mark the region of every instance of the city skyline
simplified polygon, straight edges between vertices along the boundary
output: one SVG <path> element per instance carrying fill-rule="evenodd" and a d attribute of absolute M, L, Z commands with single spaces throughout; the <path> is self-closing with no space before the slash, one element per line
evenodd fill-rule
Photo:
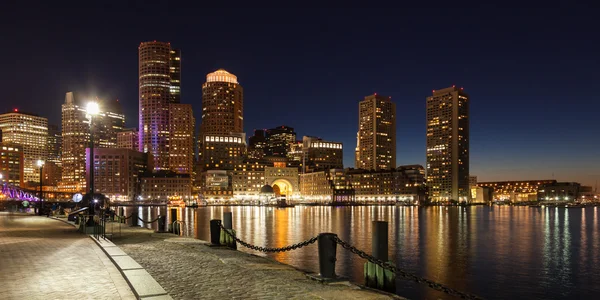
<path fill-rule="evenodd" d="M 191 40 L 188 28 L 179 33 L 152 25 L 147 28 L 130 28 L 115 37 L 85 21 L 80 28 L 66 28 L 63 34 L 54 33 L 60 47 L 45 44 L 48 54 L 35 54 L 46 60 L 46 55 L 61 54 L 55 58 L 65 66 L 59 69 L 54 62 L 44 62 L 38 67 L 24 63 L 13 78 L 4 78 L 8 109 L 19 108 L 48 117 L 51 124 L 58 124 L 61 104 L 67 91 L 97 93 L 100 98 L 120 99 L 124 107 L 128 127 L 134 127 L 137 119 L 136 48 L 140 42 L 154 39 L 173 43 L 183 52 L 181 102 L 193 105 L 196 119 L 200 121 L 201 85 L 206 74 L 222 68 L 236 75 L 245 89 L 245 131 L 248 136 L 256 129 L 286 125 L 296 128 L 299 136 L 308 135 L 344 142 L 344 167 L 353 166 L 357 126 L 357 103 L 366 96 L 375 92 L 391 96 L 397 107 L 397 165 L 418 164 L 425 165 L 425 99 L 432 90 L 454 85 L 465 87 L 471 97 L 471 173 L 483 181 L 534 179 L 556 179 L 560 181 L 577 181 L 593 186 L 599 177 L 597 155 L 599 128 L 592 122 L 600 105 L 593 101 L 597 64 L 592 58 L 595 45 L 589 41 L 585 18 L 575 18 L 567 13 L 559 23 L 529 28 L 523 34 L 511 35 L 524 23 L 545 22 L 541 16 L 516 16 L 506 28 L 481 18 L 476 19 L 495 39 L 487 39 L 485 34 L 468 28 L 472 21 L 452 23 L 442 30 L 442 20 L 433 20 L 430 26 L 415 18 L 408 18 L 401 22 L 405 27 L 383 20 L 381 25 L 350 26 L 348 18 L 358 12 L 350 11 L 345 15 L 339 15 L 307 25 L 295 14 L 287 21 L 277 16 L 273 22 L 280 22 L 285 26 L 270 33 L 257 33 L 264 25 L 252 23 L 238 30 L 251 36 L 233 41 L 222 40 L 210 50 Z M 111 39 L 112 46 L 84 42 L 76 48 L 66 37 L 85 30 L 97 39 Z M 380 39 L 391 45 L 376 55 L 367 50 L 368 41 Z M 294 38 L 284 37 L 276 44 L 269 40 L 287 29 Z M 58 76 L 49 80 L 46 71 L 36 73 L 37 68 L 60 70 Z M 60 27 L 63 21 L 53 19 L 48 29 Z M 33 29 L 39 20 L 22 20 L 32 22 L 21 30 Z M 209 35 L 218 36 L 232 27 L 226 26 Z M 436 47 L 441 42 L 451 42 L 441 53 Z M 23 85 L 34 81 L 36 89 L 24 90 Z M 126 26 L 133 18 L 107 26 Z M 9 57 L 15 57 L 11 49 L 3 49 L 1 53 Z M 478 10 L 471 8 L 464 12 L 472 18 Z M 385 36 L 398 31 L 397 42 Z M 8 41 L 18 40 L 14 33 L 7 33 Z M 185 12 L 177 9 L 175 14 L 184 20 Z M 562 37 L 560 45 L 553 42 L 556 36 Z M 192 29 L 201 27 L 204 23 L 193 23 Z M 39 33 L 28 33 L 34 41 Z M 449 33 L 461 33 L 460 39 Z M 430 71 L 442 63 L 445 67 Z M 29 49 L 19 49 L 26 55 Z M 216 21 L 208 17 L 204 22 Z"/>

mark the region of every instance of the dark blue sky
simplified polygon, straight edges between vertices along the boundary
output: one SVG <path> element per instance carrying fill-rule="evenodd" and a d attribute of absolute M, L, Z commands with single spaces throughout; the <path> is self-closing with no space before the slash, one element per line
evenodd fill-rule
<path fill-rule="evenodd" d="M 198 121 L 201 104 L 201 86 L 207 74 L 221 67 L 237 75 L 245 91 L 245 130 L 249 136 L 254 128 L 268 128 L 284 124 L 294 127 L 300 135 L 313 135 L 344 142 L 345 166 L 353 166 L 357 127 L 358 101 L 374 92 L 390 96 L 397 105 L 398 164 L 425 164 L 425 99 L 433 90 L 453 85 L 461 86 L 471 95 L 471 173 L 481 180 L 547 179 L 578 181 L 592 185 L 600 178 L 598 109 L 600 82 L 600 19 L 596 14 L 598 4 L 547 3 L 502 6 L 483 3 L 458 5 L 445 1 L 400 6 L 354 7 L 343 1 L 326 8 L 301 1 L 304 6 L 286 6 L 287 1 L 278 2 L 277 6 L 237 6 L 234 0 L 219 6 L 205 5 L 200 1 L 183 4 L 172 1 L 111 1 L 59 3 L 50 2 L 10 1 L 3 4 L 0 14 L 1 100 L 5 110 L 15 107 L 47 116 L 51 123 L 60 124 L 60 106 L 67 90 L 120 99 L 125 108 L 128 126 L 137 126 L 137 47 L 141 41 L 153 40 L 170 41 L 174 47 L 182 49 L 182 103 L 193 103 Z"/>

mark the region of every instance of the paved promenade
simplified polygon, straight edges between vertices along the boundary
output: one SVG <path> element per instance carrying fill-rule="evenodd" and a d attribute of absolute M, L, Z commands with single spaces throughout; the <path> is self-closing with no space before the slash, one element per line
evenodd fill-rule
<path fill-rule="evenodd" d="M 331 284 L 325 285 L 309 279 L 301 272 L 291 267 L 266 258 L 254 256 L 239 251 L 208 247 L 201 241 L 189 238 L 183 238 L 170 234 L 156 234 L 147 229 L 122 227 L 121 235 L 115 235 L 114 243 L 147 270 L 158 283 L 175 299 L 341 299 L 345 300 L 358 299 L 400 299 L 398 298 L 362 289 L 347 283 Z"/>
<path fill-rule="evenodd" d="M 134 295 L 118 270 L 97 245 L 86 235 L 78 233 L 75 228 L 62 222 L 45 217 L 0 212 L 0 299 L 135 299 Z"/>

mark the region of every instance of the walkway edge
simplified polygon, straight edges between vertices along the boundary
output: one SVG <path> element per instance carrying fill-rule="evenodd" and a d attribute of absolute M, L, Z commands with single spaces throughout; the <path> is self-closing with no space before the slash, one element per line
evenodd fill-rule
<path fill-rule="evenodd" d="M 93 235 L 88 235 L 113 263 L 128 284 L 134 294 L 138 299 L 167 300 L 172 300 L 172 298 L 156 280 L 142 267 L 134 260 L 130 257 L 117 246 L 108 240 L 98 240 L 93 237 Z M 76 224 L 55 217 L 51 218 L 73 226 L 77 228 Z"/>
<path fill-rule="evenodd" d="M 93 237 L 93 235 L 88 236 L 100 247 L 118 269 L 138 299 L 146 299 L 148 298 L 166 300 L 173 298 L 164 289 L 145 269 L 113 243 L 107 240 L 98 240 Z"/>

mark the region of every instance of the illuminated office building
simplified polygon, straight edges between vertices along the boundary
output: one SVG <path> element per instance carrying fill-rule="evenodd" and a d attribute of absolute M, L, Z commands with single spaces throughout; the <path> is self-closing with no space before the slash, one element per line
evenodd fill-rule
<path fill-rule="evenodd" d="M 254 159 L 260 159 L 264 158 L 267 145 L 265 134 L 265 130 L 255 130 L 253 136 L 249 137 L 248 150 L 247 154 L 249 158 Z"/>
<path fill-rule="evenodd" d="M 62 141 L 62 135 L 59 127 L 55 125 L 48 125 L 48 137 L 47 142 L 48 154 L 47 161 L 55 163 L 59 168 L 61 164 L 61 158 L 60 160 L 61 155 Z"/>
<path fill-rule="evenodd" d="M 11 142 L 2 142 L 0 139 L 0 185 L 7 184 L 17 186 L 23 186 L 23 174 L 24 170 L 23 161 L 23 155 L 22 146 Z"/>
<path fill-rule="evenodd" d="M 322 170 L 327 171 L 331 169 L 343 169 L 343 146 L 341 142 L 326 141 L 320 138 L 307 136 L 304 136 L 302 149 L 303 153 L 303 165 L 306 165 L 305 171 L 313 171 Z"/>
<path fill-rule="evenodd" d="M 141 43 L 138 49 L 139 75 L 139 152 L 150 153 L 154 160 L 153 164 L 155 170 L 169 170 L 169 103 L 179 103 L 181 79 L 180 69 L 181 54 L 179 50 L 172 49 L 170 43 L 153 41 Z"/>
<path fill-rule="evenodd" d="M 125 129 L 122 131 L 117 133 L 117 148 L 128 149 L 139 151 L 139 137 L 138 128 L 127 128 L 129 129 Z"/>
<path fill-rule="evenodd" d="M 266 130 L 266 141 L 267 145 L 265 154 L 271 156 L 286 157 L 290 149 L 291 144 L 296 141 L 296 134 L 294 128 L 287 126 L 284 125 L 277 127 Z"/>
<path fill-rule="evenodd" d="M 245 134 L 241 133 L 236 134 L 208 134 L 203 136 L 202 143 L 202 155 L 199 157 L 203 164 L 203 170 L 212 170 L 216 169 L 221 170 L 233 170 L 236 165 L 240 165 L 243 161 L 246 153 L 246 147 Z"/>
<path fill-rule="evenodd" d="M 201 135 L 212 134 L 221 134 L 240 133 L 244 132 L 243 127 L 243 90 L 241 86 L 238 82 L 236 76 L 222 69 L 220 69 L 212 73 L 209 73 L 205 82 L 202 87 L 202 112 Z"/>
<path fill-rule="evenodd" d="M 427 125 L 426 138 L 427 184 L 430 198 L 432 202 L 453 201 L 468 202 L 471 196 L 469 178 L 469 97 L 461 88 L 453 87 L 433 91 L 433 95 L 426 98 L 426 121 Z"/>
<path fill-rule="evenodd" d="M 79 192 L 86 191 L 85 187 L 86 181 L 86 148 L 89 148 L 90 138 L 90 118 L 86 111 L 87 100 L 76 96 L 71 92 L 67 92 L 65 102 L 62 106 L 62 145 L 61 158 L 62 170 L 61 181 L 59 185 L 62 190 Z M 94 116 L 93 122 L 94 126 L 94 143 L 96 148 L 117 148 L 117 133 L 123 130 L 125 121 L 125 117 L 121 110 L 120 102 L 116 101 L 103 101 L 95 100 L 100 105 L 100 113 Z"/>
<path fill-rule="evenodd" d="M 28 182 L 39 183 L 40 179 L 40 169 L 37 165 L 37 161 L 41 160 L 45 161 L 48 157 L 48 122 L 47 118 L 32 114 L 20 112 L 16 109 L 8 113 L 0 114 L 0 130 L 2 133 L 2 141 L 22 146 L 23 158 L 23 180 L 26 184 Z"/>
<path fill-rule="evenodd" d="M 396 105 L 392 102 L 390 97 L 375 94 L 366 97 L 359 104 L 359 125 L 355 163 L 356 169 L 377 170 L 394 169 L 396 166 Z"/>
<path fill-rule="evenodd" d="M 191 104 L 171 103 L 169 107 L 169 134 L 169 167 L 171 171 L 180 174 L 192 174 L 194 165 L 194 151 L 195 147 L 194 142 L 195 138 L 195 118 L 194 118 Z"/>

